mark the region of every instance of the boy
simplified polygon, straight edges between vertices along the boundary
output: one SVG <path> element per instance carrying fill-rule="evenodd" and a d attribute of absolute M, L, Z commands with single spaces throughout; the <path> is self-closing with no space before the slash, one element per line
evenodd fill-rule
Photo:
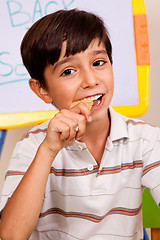
<path fill-rule="evenodd" d="M 60 111 L 48 122 L 36 127 L 26 134 L 17 145 L 12 157 L 6 177 L 1 203 L 2 214 L 0 228 L 0 238 L 5 239 L 28 239 L 31 235 L 31 239 L 63 239 L 67 240 L 78 239 L 104 240 L 121 239 L 143 239 L 142 214 L 142 194 L 144 187 L 149 187 L 156 203 L 160 204 L 160 130 L 141 121 L 129 119 L 113 111 L 109 106 L 112 98 L 114 86 L 112 66 L 112 49 L 108 34 L 101 19 L 91 13 L 75 10 L 67 11 L 62 10 L 46 16 L 35 23 L 26 34 L 22 42 L 21 51 L 24 64 L 31 76 L 29 83 L 32 90 L 47 103 L 54 103 Z M 91 109 L 87 106 L 86 102 L 91 102 Z"/>

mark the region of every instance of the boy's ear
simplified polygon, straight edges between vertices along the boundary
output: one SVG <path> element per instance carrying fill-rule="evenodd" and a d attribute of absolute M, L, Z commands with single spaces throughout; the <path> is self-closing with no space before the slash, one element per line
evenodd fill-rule
<path fill-rule="evenodd" d="M 38 80 L 31 78 L 29 81 L 29 85 L 33 92 L 40 98 L 45 102 L 48 103 L 52 103 L 52 99 L 49 94 L 47 90 L 44 88 L 42 86 L 39 82 Z"/>

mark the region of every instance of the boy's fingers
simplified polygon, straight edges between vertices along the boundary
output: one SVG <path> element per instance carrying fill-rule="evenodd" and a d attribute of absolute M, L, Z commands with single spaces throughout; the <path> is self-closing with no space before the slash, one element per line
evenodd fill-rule
<path fill-rule="evenodd" d="M 65 123 L 64 122 L 57 119 L 55 120 L 57 121 L 52 121 L 51 125 L 48 129 L 48 133 L 52 134 L 55 133 L 59 133 L 63 136 L 60 137 L 63 138 L 60 140 L 67 139 L 69 136 L 69 126 L 65 125 L 67 124 Z"/>
<path fill-rule="evenodd" d="M 61 140 L 65 140 L 68 139 L 68 141 L 69 141 L 75 138 L 77 133 L 76 129 L 78 125 L 77 121 L 72 119 L 73 118 L 68 118 L 67 116 L 63 115 L 60 113 L 58 114 L 57 115 L 55 121 L 56 119 L 56 127 L 58 132 L 60 132 L 60 138 Z"/>
<path fill-rule="evenodd" d="M 78 127 L 77 131 L 78 130 L 77 132 L 76 139 L 80 138 L 85 132 L 86 130 L 86 118 L 82 115 L 79 116 Z"/>
<path fill-rule="evenodd" d="M 91 122 L 92 120 L 91 112 L 89 108 L 85 103 L 81 102 L 79 103 L 75 106 L 71 108 L 71 111 L 76 113 L 81 114 L 85 116 L 88 122 Z"/>
<path fill-rule="evenodd" d="M 78 106 L 76 106 L 69 110 L 65 109 L 63 109 L 58 113 L 54 116 L 54 117 L 50 122 L 50 133 L 59 133 L 59 139 L 62 141 L 67 141 L 68 143 L 73 142 L 76 138 L 77 140 L 85 133 L 86 129 L 86 123 L 91 115 L 90 109 L 83 103 L 79 103 Z"/>
<path fill-rule="evenodd" d="M 73 126 L 76 131 L 76 133 L 78 136 L 79 137 L 83 135 L 86 130 L 86 121 L 87 121 L 85 116 L 81 114 L 78 114 L 74 112 L 69 111 L 64 109 L 65 110 L 61 110 L 61 114 L 67 118 L 74 120 L 76 124 L 76 126 L 77 127 Z M 77 136 L 76 137 L 77 139 Z"/>

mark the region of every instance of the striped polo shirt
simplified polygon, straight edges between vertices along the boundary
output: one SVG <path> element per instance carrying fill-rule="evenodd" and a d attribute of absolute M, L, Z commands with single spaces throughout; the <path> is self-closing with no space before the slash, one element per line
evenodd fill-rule
<path fill-rule="evenodd" d="M 116 112 L 111 108 L 109 108 L 111 119 L 111 131 L 106 143 L 104 153 L 99 167 L 95 160 L 88 150 L 85 144 L 80 142 L 76 141 L 72 145 L 62 149 L 53 162 L 48 179 L 42 207 L 37 225 L 31 237 L 34 240 L 45 240 L 49 239 L 60 240 L 129 240 L 138 240 L 143 239 L 142 206 L 142 194 L 145 187 L 149 188 L 152 195 L 158 205 L 160 201 L 160 129 L 142 121 L 125 117 Z M 1 211 L 12 194 L 31 163 L 36 153 L 38 147 L 45 137 L 47 129 L 48 122 L 35 127 L 24 136 L 17 144 L 12 156 L 6 177 L 0 204 Z"/>

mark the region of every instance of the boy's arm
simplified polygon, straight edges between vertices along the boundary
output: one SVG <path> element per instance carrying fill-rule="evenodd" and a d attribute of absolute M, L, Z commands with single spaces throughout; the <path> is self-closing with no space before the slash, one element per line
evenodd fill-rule
<path fill-rule="evenodd" d="M 54 160 L 60 149 L 72 143 L 75 139 L 80 137 L 84 134 L 87 121 L 91 121 L 90 111 L 85 104 L 78 104 L 78 106 L 74 107 L 71 111 L 65 110 L 60 111 L 49 123 L 48 129 L 46 137 L 42 143 L 39 147 L 35 157 L 33 161 L 28 169 L 25 174 L 17 188 L 7 203 L 3 210 L 2 215 L 0 226 L 0 238 L 5 239 L 19 240 L 28 239 L 33 231 L 37 223 L 42 205 L 44 195 L 47 181 L 51 166 Z M 76 128 L 78 126 L 79 130 L 77 135 Z"/>
<path fill-rule="evenodd" d="M 42 204 L 45 188 L 49 173 L 50 169 L 51 163 L 51 156 L 45 148 L 43 144 L 39 147 L 35 158 L 25 174 L 16 190 L 8 201 L 4 209 L 3 209 L 0 227 L 0 237 L 3 239 L 28 239 L 35 227 L 37 222 Z M 50 161 L 45 161 L 46 159 L 50 160 Z"/>

